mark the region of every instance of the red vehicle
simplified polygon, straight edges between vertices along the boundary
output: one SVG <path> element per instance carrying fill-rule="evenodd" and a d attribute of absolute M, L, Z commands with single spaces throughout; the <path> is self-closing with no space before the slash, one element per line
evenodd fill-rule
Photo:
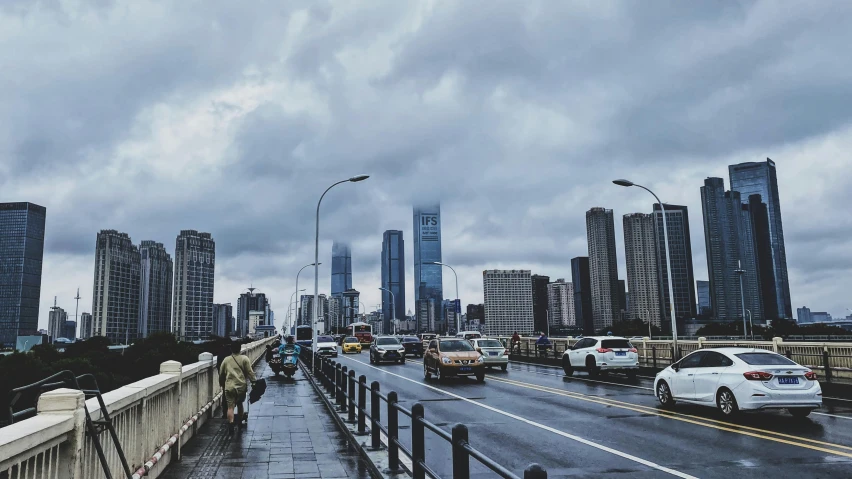
<path fill-rule="evenodd" d="M 369 323 L 357 322 L 350 325 L 351 331 L 351 335 L 359 339 L 360 343 L 363 345 L 367 345 L 371 344 L 373 340 L 372 327 Z"/>

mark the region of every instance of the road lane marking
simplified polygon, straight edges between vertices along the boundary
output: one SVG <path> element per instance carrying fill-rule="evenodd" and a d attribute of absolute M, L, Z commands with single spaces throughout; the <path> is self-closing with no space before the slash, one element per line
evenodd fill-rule
<path fill-rule="evenodd" d="M 831 414 L 826 413 L 812 412 L 812 414 L 837 418 L 852 420 L 852 417 L 848 416 L 843 416 Z"/>
<path fill-rule="evenodd" d="M 371 365 L 352 359 L 352 360 L 370 368 L 377 370 L 404 380 L 450 396 L 496 413 L 575 441 L 589 446 L 618 456 L 660 471 L 685 479 L 699 479 L 694 476 L 675 470 L 618 450 L 593 442 L 574 435 L 545 425 L 488 405 L 480 402 L 469 399 L 447 391 Z"/>
<path fill-rule="evenodd" d="M 601 397 L 588 395 L 517 381 L 490 377 L 491 380 L 517 386 L 572 398 L 594 403 L 631 410 L 636 412 L 653 414 L 658 416 L 702 426 L 782 443 L 842 456 L 852 458 L 852 453 L 823 448 L 816 445 L 849 450 L 852 451 L 852 447 L 805 438 L 752 427 L 739 425 L 706 418 L 668 411 L 663 412 L 655 408 Z M 803 444 L 792 440 L 807 442 L 817 445 Z M 766 436 L 757 432 L 774 435 L 779 437 Z M 793 440 L 782 439 L 788 438 Z"/>

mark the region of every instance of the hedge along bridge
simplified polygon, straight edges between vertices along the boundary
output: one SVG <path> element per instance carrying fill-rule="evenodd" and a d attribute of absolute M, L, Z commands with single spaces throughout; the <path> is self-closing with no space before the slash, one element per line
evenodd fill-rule
<path fill-rule="evenodd" d="M 211 418 L 222 398 L 215 358 L 211 353 L 201 353 L 198 362 L 184 366 L 175 361 L 162 362 L 160 373 L 101 395 L 108 414 L 103 412 L 97 397 L 86 400 L 83 390 L 62 388 L 42 393 L 38 400 L 35 416 L 0 429 L 0 479 L 80 479 L 112 477 L 157 478 L 172 460 L 179 459 L 181 446 L 191 439 L 201 425 Z M 243 345 L 242 350 L 254 364 L 264 355 L 266 345 L 276 341 L 274 337 Z M 96 441 L 87 430 L 87 415 L 95 424 L 109 418 L 118 440 L 116 445 L 107 429 L 96 429 Z M 105 468 L 98 452 L 98 445 L 102 445 Z M 122 459 L 122 450 L 127 463 L 127 470 Z"/>

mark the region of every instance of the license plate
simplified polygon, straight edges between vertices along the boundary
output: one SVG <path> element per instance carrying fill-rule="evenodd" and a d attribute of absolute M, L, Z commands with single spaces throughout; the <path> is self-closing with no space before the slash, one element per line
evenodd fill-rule
<path fill-rule="evenodd" d="M 498 354 L 498 352 L 489 352 L 489 356 L 497 356 Z"/>
<path fill-rule="evenodd" d="M 472 368 L 470 367 L 461 367 L 459 368 L 461 372 L 468 372 L 472 370 Z"/>
<path fill-rule="evenodd" d="M 626 352 L 622 351 L 616 351 L 615 354 L 615 356 L 620 357 L 626 356 Z"/>
<path fill-rule="evenodd" d="M 799 379 L 796 377 L 779 377 L 778 380 L 779 384 L 782 384 L 795 385 L 799 384 Z"/>

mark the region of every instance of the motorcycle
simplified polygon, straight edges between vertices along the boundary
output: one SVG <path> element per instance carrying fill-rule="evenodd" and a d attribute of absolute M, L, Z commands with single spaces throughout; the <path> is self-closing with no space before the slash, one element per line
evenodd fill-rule
<path fill-rule="evenodd" d="M 269 363 L 271 368 L 276 376 L 282 372 L 289 378 L 293 376 L 297 370 L 298 356 L 294 347 L 284 349 L 283 354 L 274 353 L 273 358 Z"/>

